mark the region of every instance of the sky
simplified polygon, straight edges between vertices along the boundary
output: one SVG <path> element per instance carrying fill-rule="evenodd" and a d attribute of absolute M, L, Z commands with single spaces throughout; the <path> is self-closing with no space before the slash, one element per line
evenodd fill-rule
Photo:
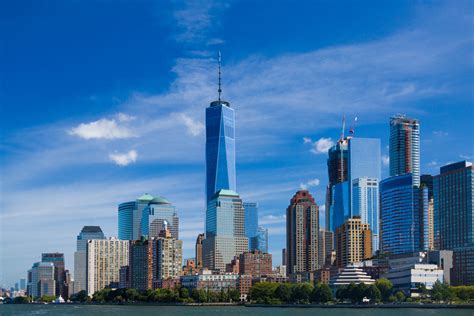
<path fill-rule="evenodd" d="M 222 51 L 223 96 L 235 110 L 236 124 L 237 191 L 244 200 L 259 203 L 259 223 L 269 229 L 269 246 L 274 266 L 281 264 L 281 250 L 285 245 L 285 210 L 296 190 L 307 188 L 320 206 L 320 216 L 323 223 L 325 187 L 328 181 L 326 162 L 328 148 L 339 138 L 343 115 L 355 129 L 355 137 L 380 137 L 382 146 L 382 176 L 388 176 L 388 149 L 389 117 L 399 112 L 421 120 L 421 173 L 439 174 L 439 167 L 450 162 L 473 159 L 474 5 L 472 1 L 298 1 L 239 1 L 73 1 L 22 1 L 0 2 L 0 286 L 11 286 L 25 275 L 33 263 L 41 260 L 41 252 L 64 252 L 67 266 L 72 271 L 76 237 L 84 225 L 100 225 L 107 237 L 117 236 L 117 205 L 134 199 L 145 193 L 167 197 L 177 208 L 185 258 L 193 257 L 195 238 L 204 230 L 205 208 L 204 116 L 206 107 L 217 98 L 217 52 Z"/>

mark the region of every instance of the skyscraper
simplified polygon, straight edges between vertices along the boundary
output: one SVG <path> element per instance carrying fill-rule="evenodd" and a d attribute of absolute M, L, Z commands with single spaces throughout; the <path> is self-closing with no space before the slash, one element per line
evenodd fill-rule
<path fill-rule="evenodd" d="M 419 206 L 419 188 L 413 185 L 413 175 L 410 173 L 407 174 L 390 177 L 381 181 L 380 186 L 381 224 L 381 249 L 385 252 L 392 254 L 399 254 L 420 251 L 420 229 Z"/>
<path fill-rule="evenodd" d="M 265 228 L 261 226 L 259 226 L 257 230 L 257 235 L 251 238 L 250 247 L 250 251 L 255 250 L 257 250 L 264 253 L 268 253 L 268 229 Z"/>
<path fill-rule="evenodd" d="M 379 186 L 378 179 L 374 178 L 361 177 L 353 180 L 352 185 L 352 193 L 353 191 L 352 202 L 353 214 L 360 216 L 362 223 L 369 224 L 372 234 L 372 251 L 375 253 L 379 248 L 379 221 L 380 217 L 379 210 Z"/>
<path fill-rule="evenodd" d="M 418 119 L 408 118 L 403 114 L 399 114 L 390 118 L 390 176 L 395 176 L 409 173 L 413 174 L 413 185 L 420 186 L 420 128 Z"/>
<path fill-rule="evenodd" d="M 234 110 L 230 107 L 230 103 L 221 99 L 221 79 L 220 54 L 219 56 L 219 79 L 218 100 L 211 102 L 209 107 L 206 110 L 206 199 L 208 203 L 215 193 L 222 189 L 227 190 L 236 191 L 235 142 L 235 125 Z"/>
<path fill-rule="evenodd" d="M 350 264 L 358 262 L 372 257 L 372 239 L 370 225 L 362 222 L 360 217 L 356 216 L 348 220 L 336 229 L 336 262 L 338 267 L 344 267 Z"/>
<path fill-rule="evenodd" d="M 330 261 L 331 253 L 334 249 L 334 236 L 333 232 L 325 230 L 320 229 L 319 233 L 318 248 L 319 269 L 323 268 L 325 264 L 326 265 L 330 265 L 331 263 Z"/>
<path fill-rule="evenodd" d="M 130 241 L 129 257 L 128 268 L 130 287 L 141 291 L 145 291 L 153 288 L 153 265 L 154 261 L 153 252 L 153 246 L 152 241 L 141 239 L 143 240 Z"/>
<path fill-rule="evenodd" d="M 199 269 L 203 267 L 203 260 L 202 245 L 205 235 L 203 234 L 199 234 L 196 240 L 195 249 L 195 260 L 196 268 Z"/>
<path fill-rule="evenodd" d="M 119 240 L 111 237 L 109 240 L 87 240 L 87 291 L 88 295 L 91 295 L 97 291 L 107 287 L 117 288 L 120 280 L 120 267 L 129 265 L 129 245 L 130 241 L 126 240 Z"/>
<path fill-rule="evenodd" d="M 40 297 L 44 295 L 51 296 L 55 296 L 56 294 L 54 274 L 55 269 L 53 262 L 36 262 L 28 272 L 28 295 L 30 295 L 34 298 Z"/>
<path fill-rule="evenodd" d="M 474 168 L 471 162 L 462 161 L 444 166 L 440 168 L 440 175 L 434 177 L 434 188 L 435 232 L 435 243 L 440 250 L 453 250 L 453 271 L 451 280 L 453 285 L 474 285 Z"/>
<path fill-rule="evenodd" d="M 429 175 L 421 175 L 420 180 L 419 213 L 420 220 L 423 224 L 420 228 L 420 246 L 422 246 L 423 250 L 434 250 L 434 204 L 433 181 L 433 176 Z"/>
<path fill-rule="evenodd" d="M 76 251 L 74 254 L 74 293 L 77 293 L 88 288 L 86 286 L 87 260 L 87 241 L 97 239 L 106 239 L 100 227 L 98 226 L 84 226 L 81 231 L 77 237 L 76 247 Z"/>
<path fill-rule="evenodd" d="M 354 183 L 359 183 L 358 178 L 366 178 L 373 179 L 372 183 L 376 183 L 377 188 L 372 189 L 377 191 L 381 173 L 380 166 L 380 140 L 373 138 L 364 138 L 348 136 L 339 140 L 329 151 L 327 160 L 329 181 L 326 197 L 326 229 L 335 232 L 335 229 L 351 217 L 359 215 L 360 208 L 354 209 L 354 203 L 356 208 L 361 205 L 370 205 L 374 206 L 366 210 L 370 213 L 363 221 L 368 220 L 374 216 L 378 222 L 379 208 L 378 204 L 367 200 L 362 201 L 361 198 L 365 197 L 369 198 L 371 197 L 366 195 L 354 197 Z"/>
<path fill-rule="evenodd" d="M 245 229 L 245 234 L 249 241 L 249 250 L 251 251 L 255 249 L 257 249 L 253 246 L 252 242 L 252 239 L 257 236 L 258 230 L 258 205 L 257 203 L 249 202 L 244 202 L 243 205 L 244 209 Z"/>
<path fill-rule="evenodd" d="M 160 280 L 179 276 L 182 268 L 182 241 L 174 238 L 169 230 L 165 226 L 165 229 L 161 231 L 159 237 L 152 240 L 153 246 L 154 270 L 154 283 Z"/>
<path fill-rule="evenodd" d="M 146 193 L 138 198 L 136 201 L 121 203 L 118 208 L 118 235 L 120 240 L 140 240 L 142 236 L 157 237 L 159 233 L 163 228 L 164 220 L 168 221 L 169 228 L 172 233 L 174 238 L 179 239 L 179 219 L 177 215 L 175 207 L 163 197 L 156 197 Z"/>
<path fill-rule="evenodd" d="M 292 198 L 286 212 L 287 264 L 287 268 L 288 274 L 299 272 L 313 271 L 318 269 L 318 248 L 319 226 L 319 208 L 311 194 L 306 190 L 299 190 Z"/>
<path fill-rule="evenodd" d="M 60 295 L 64 298 L 67 298 L 68 296 L 67 286 L 65 278 L 65 262 L 63 253 L 43 253 L 41 262 L 49 262 L 53 263 L 54 267 L 55 292 L 55 297 Z"/>
<path fill-rule="evenodd" d="M 245 236 L 244 225 L 244 211 L 242 201 L 237 193 L 229 190 L 221 189 L 213 195 L 208 204 L 206 215 L 206 231 L 205 238 L 203 242 L 203 263 L 204 267 L 222 272 L 225 272 L 225 268 L 226 264 L 230 263 L 234 257 L 238 256 L 242 253 L 248 251 L 248 240 Z"/>

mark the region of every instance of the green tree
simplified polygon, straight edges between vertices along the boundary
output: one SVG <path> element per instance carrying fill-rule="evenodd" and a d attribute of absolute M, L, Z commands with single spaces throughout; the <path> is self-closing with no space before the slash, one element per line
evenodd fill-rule
<path fill-rule="evenodd" d="M 13 299 L 13 304 L 23 304 L 30 303 L 30 298 L 26 296 L 18 296 Z"/>
<path fill-rule="evenodd" d="M 367 298 L 371 300 L 371 303 L 377 303 L 381 301 L 381 294 L 379 289 L 373 284 L 370 284 L 366 289 L 364 295 Z"/>
<path fill-rule="evenodd" d="M 74 301 L 85 302 L 89 298 L 86 291 L 85 290 L 81 290 L 81 291 L 75 294 L 71 297 L 71 300 Z"/>
<path fill-rule="evenodd" d="M 406 297 L 404 293 L 401 291 L 397 291 L 395 294 L 395 298 L 397 302 L 401 302 L 405 301 Z"/>
<path fill-rule="evenodd" d="M 282 283 L 280 284 L 279 284 L 275 291 L 275 295 L 277 299 L 284 303 L 289 303 L 291 302 L 292 292 L 292 284 L 288 283 Z"/>
<path fill-rule="evenodd" d="M 393 286 L 392 282 L 385 278 L 381 278 L 377 280 L 376 279 L 375 285 L 379 290 L 381 294 L 381 299 L 383 302 L 387 302 L 389 297 L 392 295 L 393 287 Z"/>
<path fill-rule="evenodd" d="M 252 302 L 259 304 L 273 304 L 281 302 L 276 298 L 275 292 L 278 287 L 278 284 L 274 283 L 264 282 L 259 282 L 252 286 L 250 290 L 249 296 Z"/>
<path fill-rule="evenodd" d="M 179 290 L 179 297 L 183 299 L 185 299 L 189 298 L 189 290 L 186 288 L 185 287 L 181 287 Z"/>
<path fill-rule="evenodd" d="M 135 289 L 127 289 L 124 294 L 126 295 L 124 297 L 129 301 L 135 301 L 139 300 L 140 296 L 141 296 L 139 292 Z"/>
<path fill-rule="evenodd" d="M 40 301 L 43 302 L 49 303 L 55 300 L 55 296 L 43 295 L 42 297 L 41 295 Z"/>
<path fill-rule="evenodd" d="M 325 303 L 330 301 L 333 299 L 331 290 L 327 284 L 317 283 L 314 287 L 312 292 L 311 295 L 311 301 L 315 303 Z"/>
<path fill-rule="evenodd" d="M 310 283 L 299 283 L 294 286 L 292 292 L 292 301 L 301 304 L 307 304 L 310 302 L 311 294 L 313 290 L 313 285 Z"/>
<path fill-rule="evenodd" d="M 229 289 L 229 291 L 228 295 L 231 302 L 239 302 L 240 300 L 240 292 L 236 289 Z"/>
<path fill-rule="evenodd" d="M 430 293 L 433 300 L 438 301 L 443 301 L 448 302 L 452 301 L 455 297 L 455 296 L 453 292 L 448 285 L 442 283 L 438 281 L 436 281 Z"/>

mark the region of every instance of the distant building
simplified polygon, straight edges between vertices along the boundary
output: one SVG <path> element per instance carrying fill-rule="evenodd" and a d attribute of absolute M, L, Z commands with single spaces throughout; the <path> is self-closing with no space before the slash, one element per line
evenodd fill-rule
<path fill-rule="evenodd" d="M 20 278 L 20 290 L 26 290 L 26 279 L 22 278 L 21 280 Z"/>
<path fill-rule="evenodd" d="M 240 264 L 239 257 L 234 257 L 230 263 L 226 264 L 226 268 L 225 272 L 228 273 L 233 273 L 240 274 Z"/>
<path fill-rule="evenodd" d="M 431 289 L 436 282 L 443 282 L 443 270 L 439 269 L 437 265 L 433 264 L 416 264 L 412 265 L 407 265 L 389 269 L 389 272 L 384 277 L 391 281 L 396 289 L 404 290 L 408 292 L 417 292 L 420 285 L 424 285 L 427 289 Z"/>
<path fill-rule="evenodd" d="M 197 267 L 194 259 L 188 259 L 187 258 L 186 263 L 183 267 L 182 271 L 182 275 L 191 275 L 197 273 L 198 273 L 199 269 Z"/>
<path fill-rule="evenodd" d="M 390 150 L 390 177 L 406 174 L 412 174 L 412 185 L 416 186 L 420 186 L 420 127 L 418 119 L 409 118 L 404 115 L 399 114 L 390 118 L 390 142 L 389 146 Z"/>
<path fill-rule="evenodd" d="M 129 270 L 128 270 L 130 282 L 130 287 L 141 291 L 145 291 L 153 288 L 153 265 L 154 261 L 153 254 L 153 244 L 147 240 L 141 240 L 137 241 L 130 241 L 129 262 L 128 261 Z"/>
<path fill-rule="evenodd" d="M 286 212 L 287 263 L 288 261 L 287 272 L 290 275 L 299 272 L 313 271 L 317 269 L 319 265 L 318 256 L 319 219 L 319 208 L 311 194 L 306 190 L 299 190 L 292 198 Z"/>
<path fill-rule="evenodd" d="M 394 254 L 412 253 L 420 250 L 420 225 L 421 227 L 419 212 L 419 188 L 413 185 L 414 179 L 411 173 L 395 176 L 383 180 L 380 184 L 381 224 L 381 248 L 385 253 Z"/>
<path fill-rule="evenodd" d="M 325 265 L 330 265 L 332 264 L 330 260 L 331 254 L 331 253 L 334 249 L 334 236 L 333 232 L 320 229 L 319 233 L 318 250 L 319 268 L 321 268 Z"/>
<path fill-rule="evenodd" d="M 159 280 L 178 277 L 181 273 L 182 257 L 182 241 L 174 238 L 169 230 L 166 229 L 161 232 L 159 237 L 151 241 L 154 243 L 153 250 L 153 256 L 156 260 L 154 261 L 156 265 L 154 269 L 156 272 L 156 279 Z"/>
<path fill-rule="evenodd" d="M 258 245 L 258 238 L 256 238 L 258 234 L 258 204 L 253 202 L 243 202 L 244 211 L 244 215 L 245 235 L 249 241 L 249 251 L 257 249 Z"/>
<path fill-rule="evenodd" d="M 423 223 L 420 227 L 420 245 L 422 250 L 434 250 L 434 204 L 433 181 L 433 176 L 429 175 L 422 175 L 420 178 L 420 183 L 419 212 L 420 223 Z"/>
<path fill-rule="evenodd" d="M 254 276 L 267 275 L 272 274 L 272 255 L 267 253 L 262 252 L 257 250 L 250 252 L 246 252 L 240 255 L 239 260 L 240 267 L 239 270 L 239 274 L 246 274 Z"/>
<path fill-rule="evenodd" d="M 97 291 L 107 287 L 118 288 L 120 279 L 120 268 L 123 266 L 127 266 L 129 262 L 129 240 L 119 240 L 111 237 L 109 240 L 88 240 L 87 245 L 87 291 L 88 295 L 91 295 Z"/>
<path fill-rule="evenodd" d="M 181 285 L 191 291 L 196 288 L 199 289 L 203 289 L 215 292 L 220 292 L 223 290 L 233 289 L 237 289 L 239 277 L 239 275 L 234 273 L 214 274 L 209 270 L 204 269 L 197 274 L 191 275 L 181 276 Z"/>
<path fill-rule="evenodd" d="M 251 242 L 251 246 L 250 250 L 257 250 L 266 253 L 268 253 L 268 229 L 267 229 L 263 227 L 259 226 L 257 231 L 257 235 L 252 238 Z"/>
<path fill-rule="evenodd" d="M 65 262 L 63 253 L 42 253 L 42 262 L 52 262 L 55 268 L 54 270 L 55 290 L 55 296 L 60 296 L 60 295 L 64 298 L 68 298 L 68 290 L 66 281 L 65 268 Z"/>
<path fill-rule="evenodd" d="M 287 253 L 286 248 L 283 248 L 282 251 L 282 261 L 281 265 L 284 266 L 288 265 L 287 264 Z"/>
<path fill-rule="evenodd" d="M 174 238 L 179 239 L 179 219 L 174 206 L 168 201 L 165 198 L 148 194 L 144 194 L 135 201 L 122 203 L 118 206 L 118 231 L 119 239 L 124 240 L 140 240 L 142 236 L 153 237 L 157 237 L 159 233 L 163 228 L 165 219 Z"/>
<path fill-rule="evenodd" d="M 225 265 L 230 262 L 236 256 L 248 251 L 248 240 L 245 236 L 244 225 L 244 210 L 242 205 L 242 201 L 237 193 L 227 190 L 219 190 L 212 198 L 209 202 L 206 214 L 206 234 L 203 243 L 203 263 L 204 267 L 222 272 L 225 272 Z"/>
<path fill-rule="evenodd" d="M 379 250 L 379 223 L 380 219 L 379 202 L 379 183 L 377 178 L 371 178 L 363 177 L 352 180 L 352 206 L 353 214 L 360 216 L 362 223 L 369 224 L 372 234 L 372 249 L 373 253 Z"/>
<path fill-rule="evenodd" d="M 77 293 L 83 290 L 87 290 L 86 281 L 87 283 L 87 241 L 97 239 L 101 240 L 106 239 L 100 227 L 98 226 L 84 226 L 81 231 L 77 237 L 76 247 L 76 251 L 74 254 L 74 293 L 69 293 L 72 294 Z"/>
<path fill-rule="evenodd" d="M 435 243 L 440 250 L 453 250 L 453 272 L 451 276 L 452 285 L 474 285 L 474 179 L 474 168 L 471 162 L 463 161 L 444 166 L 440 168 L 440 175 L 434 177 L 434 197 L 435 223 L 434 227 Z"/>
<path fill-rule="evenodd" d="M 199 269 L 203 267 L 203 260 L 202 247 L 202 243 L 205 237 L 205 235 L 203 234 L 199 234 L 196 240 L 195 249 L 195 260 L 196 268 L 198 268 Z"/>
<path fill-rule="evenodd" d="M 55 270 L 54 264 L 51 262 L 36 262 L 28 272 L 28 295 L 30 295 L 34 298 L 38 298 L 45 295 L 50 296 L 56 296 L 56 282 L 54 278 Z"/>
<path fill-rule="evenodd" d="M 329 282 L 330 286 L 334 288 L 342 286 L 346 286 L 352 283 L 358 284 L 361 283 L 367 284 L 367 285 L 375 283 L 375 280 L 365 273 L 362 269 L 352 265 L 348 265 L 350 266 L 345 267 L 342 271 L 332 277 Z"/>
<path fill-rule="evenodd" d="M 363 224 L 360 217 L 356 217 L 349 219 L 343 224 L 336 229 L 336 262 L 338 267 L 344 267 L 348 265 L 362 261 L 362 260 L 371 258 L 372 254 L 372 238 L 369 224 Z"/>

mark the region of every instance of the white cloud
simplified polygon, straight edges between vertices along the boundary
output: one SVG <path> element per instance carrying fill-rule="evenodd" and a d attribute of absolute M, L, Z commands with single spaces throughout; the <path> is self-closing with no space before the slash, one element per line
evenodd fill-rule
<path fill-rule="evenodd" d="M 121 122 L 128 122 L 133 120 L 137 117 L 134 116 L 131 116 L 124 113 L 118 113 L 117 116 L 118 121 Z"/>
<path fill-rule="evenodd" d="M 130 129 L 124 126 L 119 126 L 114 119 L 100 119 L 100 120 L 88 123 L 82 123 L 76 127 L 72 128 L 67 132 L 71 135 L 77 136 L 84 139 L 121 139 L 133 137 L 134 135 Z M 122 120 L 123 118 L 126 116 L 122 116 Z"/>
<path fill-rule="evenodd" d="M 433 131 L 433 134 L 436 136 L 440 137 L 444 136 L 448 136 L 449 135 L 448 132 L 447 132 L 440 130 L 436 130 L 438 131 Z"/>
<path fill-rule="evenodd" d="M 311 151 L 316 154 L 322 154 L 327 153 L 330 148 L 335 144 L 332 140 L 331 138 L 325 138 L 323 137 L 313 143 L 313 148 Z"/>
<path fill-rule="evenodd" d="M 438 165 L 438 162 L 435 160 L 433 160 L 431 161 L 427 164 L 429 167 L 434 167 Z"/>
<path fill-rule="evenodd" d="M 187 115 L 181 112 L 178 116 L 183 123 L 184 123 L 187 128 L 187 132 L 193 136 L 199 136 L 204 130 L 204 124 L 200 122 L 193 119 Z"/>
<path fill-rule="evenodd" d="M 388 166 L 390 161 L 389 156 L 385 155 L 381 155 L 383 156 L 381 157 L 383 166 Z"/>
<path fill-rule="evenodd" d="M 109 154 L 109 158 L 117 164 L 117 165 L 122 166 L 126 166 L 132 163 L 136 162 L 136 160 L 138 156 L 137 152 L 134 150 L 130 150 L 129 152 L 125 153 L 117 153 Z"/>
<path fill-rule="evenodd" d="M 308 137 L 303 137 L 303 140 L 304 144 L 312 143 L 312 139 Z"/>
<path fill-rule="evenodd" d="M 309 187 L 319 186 L 320 182 L 320 180 L 318 179 L 314 179 L 310 180 L 305 183 L 300 183 L 300 189 L 304 190 L 308 190 Z"/>

